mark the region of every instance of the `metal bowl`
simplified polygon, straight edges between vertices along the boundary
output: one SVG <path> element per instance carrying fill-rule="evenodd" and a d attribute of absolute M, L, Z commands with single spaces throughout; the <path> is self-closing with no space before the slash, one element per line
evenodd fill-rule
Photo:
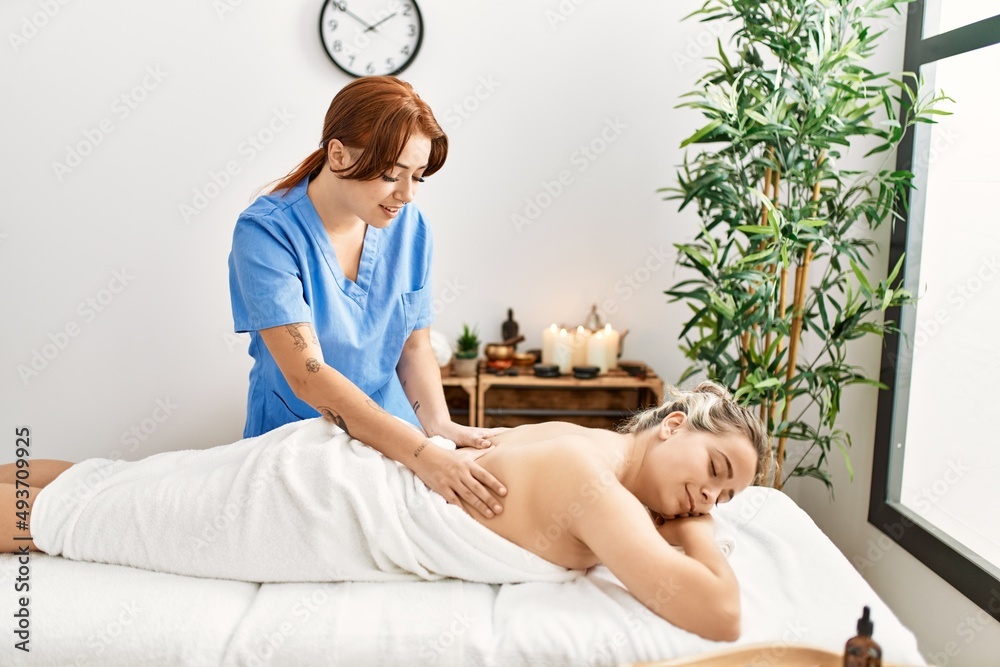
<path fill-rule="evenodd" d="M 513 354 L 513 364 L 520 366 L 533 366 L 537 360 L 537 355 L 529 352 L 521 353 L 517 352 Z"/>
<path fill-rule="evenodd" d="M 497 361 L 512 360 L 514 355 L 514 347 L 515 346 L 497 343 L 490 343 L 485 345 L 485 354 L 488 360 L 493 361 Z"/>

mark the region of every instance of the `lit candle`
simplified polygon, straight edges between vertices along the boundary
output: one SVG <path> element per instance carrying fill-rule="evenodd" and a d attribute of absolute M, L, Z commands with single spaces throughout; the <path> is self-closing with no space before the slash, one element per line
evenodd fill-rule
<path fill-rule="evenodd" d="M 565 329 L 560 329 L 559 334 L 554 338 L 552 357 L 552 363 L 558 366 L 560 373 L 567 374 L 571 372 L 573 364 L 573 336 L 568 333 Z"/>
<path fill-rule="evenodd" d="M 573 366 L 584 366 L 587 362 L 587 348 L 588 340 L 591 334 L 581 324 L 577 329 L 573 337 Z"/>
<path fill-rule="evenodd" d="M 587 345 L 587 364 L 591 366 L 595 366 L 599 368 L 599 373 L 603 374 L 607 372 L 608 354 L 607 342 L 603 331 L 600 330 L 588 338 Z"/>
<path fill-rule="evenodd" d="M 607 361 L 606 365 L 607 369 L 615 369 L 619 366 L 617 362 L 620 342 L 620 336 L 619 332 L 612 329 L 610 323 L 605 325 L 604 332 L 605 344 L 607 352 Z"/>
<path fill-rule="evenodd" d="M 543 330 L 542 335 L 542 354 L 541 363 L 546 364 L 554 364 L 553 359 L 555 342 L 558 336 L 559 330 L 554 322 L 549 328 Z"/>

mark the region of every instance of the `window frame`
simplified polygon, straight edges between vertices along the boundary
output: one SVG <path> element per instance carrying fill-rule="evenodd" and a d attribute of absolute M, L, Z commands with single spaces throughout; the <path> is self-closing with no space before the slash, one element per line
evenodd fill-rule
<path fill-rule="evenodd" d="M 888 500 L 893 481 L 891 477 L 897 377 L 900 372 L 910 373 L 911 357 L 900 358 L 902 335 L 891 331 L 885 335 L 879 379 L 889 388 L 879 392 L 868 521 L 932 570 L 996 620 L 1000 620 L 1000 580 L 978 563 L 957 551 L 947 542 L 902 510 L 905 506 Z M 915 73 L 924 65 L 1000 43 L 1000 15 L 995 16 L 923 39 L 925 0 L 917 0 L 907 5 L 904 71 Z M 905 252 L 911 235 L 923 235 L 923 209 L 899 206 L 900 220 L 896 221 L 890 237 L 889 266 L 895 266 Z M 897 150 L 896 170 L 910 170 L 914 162 L 914 128 L 909 128 Z M 887 310 L 886 319 L 898 323 L 902 322 L 903 309 L 895 307 Z M 901 117 L 908 112 L 910 104 L 904 94 L 901 107 Z M 907 263 L 905 259 L 901 275 L 908 276 Z M 927 164 L 927 155 L 917 155 L 923 164 Z"/>

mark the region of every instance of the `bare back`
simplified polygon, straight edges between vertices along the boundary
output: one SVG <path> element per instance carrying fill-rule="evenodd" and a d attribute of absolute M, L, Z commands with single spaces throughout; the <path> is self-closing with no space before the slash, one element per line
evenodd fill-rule
<path fill-rule="evenodd" d="M 635 485 L 637 470 L 642 468 L 647 457 L 633 441 L 613 432 L 556 422 L 517 427 L 490 438 L 497 445 L 477 458 L 478 464 L 501 480 L 508 489 L 501 514 L 489 519 L 465 506 L 466 513 L 497 534 L 555 564 L 572 569 L 585 569 L 602 562 L 632 595 L 665 620 L 710 639 L 731 641 L 739 636 L 739 590 L 734 574 L 716 545 L 710 515 L 667 521 L 657 529 L 648 511 L 622 480 Z M 683 547 L 684 554 L 677 552 L 668 541 Z"/>
<path fill-rule="evenodd" d="M 572 522 L 611 487 L 621 487 L 616 474 L 625 458 L 612 432 L 561 422 L 518 426 L 490 438 L 496 446 L 477 459 L 477 463 L 504 482 L 508 490 L 502 513 L 489 519 L 465 506 L 470 516 L 500 535 L 556 564 L 573 569 L 585 569 L 597 564 L 598 560 L 594 553 L 572 534 Z M 576 471 L 586 470 L 586 474 L 565 475 L 568 467 Z"/>

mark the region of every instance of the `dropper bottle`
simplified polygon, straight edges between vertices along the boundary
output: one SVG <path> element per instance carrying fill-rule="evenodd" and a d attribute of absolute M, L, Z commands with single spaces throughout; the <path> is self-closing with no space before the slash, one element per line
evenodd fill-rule
<path fill-rule="evenodd" d="M 843 667 L 881 667 L 882 649 L 872 638 L 873 630 L 873 623 L 870 618 L 870 607 L 864 606 L 862 615 L 857 624 L 857 636 L 853 637 L 846 642 Z"/>

